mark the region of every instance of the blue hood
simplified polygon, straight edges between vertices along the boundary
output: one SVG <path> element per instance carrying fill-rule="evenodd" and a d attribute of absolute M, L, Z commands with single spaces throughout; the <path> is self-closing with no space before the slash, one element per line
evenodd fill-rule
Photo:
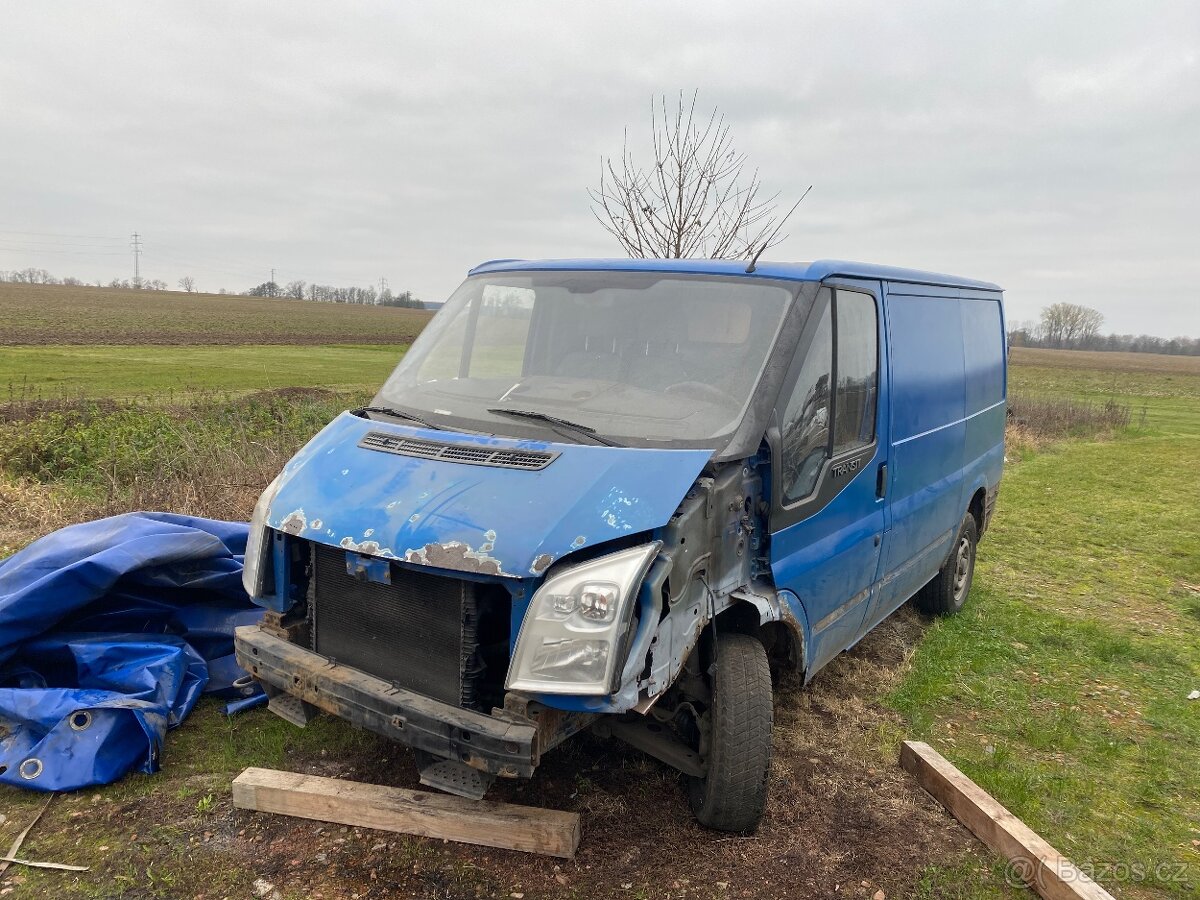
<path fill-rule="evenodd" d="M 272 527 L 319 542 L 372 555 L 453 570 L 525 578 L 541 575 L 555 561 L 574 550 L 665 525 L 712 454 L 707 450 L 667 450 L 564 444 L 453 433 L 367 420 L 344 412 L 306 445 L 285 467 L 267 518 Z M 557 455 L 541 470 L 514 469 L 409 456 L 358 446 L 367 432 L 462 446 L 549 452 Z"/>

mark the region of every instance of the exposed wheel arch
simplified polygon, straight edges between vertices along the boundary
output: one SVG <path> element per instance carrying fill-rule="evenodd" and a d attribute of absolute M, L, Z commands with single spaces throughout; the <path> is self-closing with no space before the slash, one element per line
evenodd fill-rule
<path fill-rule="evenodd" d="M 974 517 L 979 535 L 982 535 L 985 525 L 985 517 L 986 487 L 980 487 L 975 492 L 968 506 L 968 512 Z"/>

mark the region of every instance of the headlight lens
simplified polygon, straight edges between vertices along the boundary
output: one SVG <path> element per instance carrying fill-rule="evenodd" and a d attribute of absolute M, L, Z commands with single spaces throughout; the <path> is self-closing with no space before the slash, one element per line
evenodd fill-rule
<path fill-rule="evenodd" d="M 257 502 L 250 521 L 242 578 L 244 587 L 251 598 L 263 597 L 265 577 L 270 561 L 266 559 L 269 544 L 266 540 L 267 530 L 266 522 L 270 507 L 279 489 L 281 476 L 276 477 L 264 491 Z"/>
<path fill-rule="evenodd" d="M 526 612 L 507 677 L 505 688 L 543 693 L 600 694 L 611 693 L 622 641 L 632 616 L 634 601 L 642 580 L 661 544 L 657 542 L 597 558 L 552 574 L 535 593 Z"/>

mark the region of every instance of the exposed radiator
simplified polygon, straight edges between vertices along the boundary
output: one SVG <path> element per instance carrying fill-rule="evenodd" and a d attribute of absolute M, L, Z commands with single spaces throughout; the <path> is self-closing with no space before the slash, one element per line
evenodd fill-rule
<path fill-rule="evenodd" d="M 346 572 L 346 551 L 314 543 L 310 603 L 313 649 L 322 655 L 421 694 L 466 708 L 474 705 L 478 615 L 475 583 L 391 566 L 392 585 L 361 580 Z"/>

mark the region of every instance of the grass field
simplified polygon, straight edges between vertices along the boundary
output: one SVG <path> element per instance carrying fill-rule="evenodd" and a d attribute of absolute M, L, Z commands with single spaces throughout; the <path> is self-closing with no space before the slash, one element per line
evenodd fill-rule
<path fill-rule="evenodd" d="M 585 826 L 581 854 L 569 863 L 233 811 L 228 782 L 245 765 L 262 765 L 413 787 L 417 776 L 408 752 L 326 717 L 299 731 L 261 709 L 228 721 L 206 702 L 168 739 L 161 773 L 57 799 L 22 850 L 30 858 L 91 865 L 87 874 L 9 870 L 0 881 L 16 897 L 248 897 L 255 878 L 270 880 L 284 897 L 699 897 L 815 897 L 990 898 L 1030 896 L 1005 884 L 1004 868 L 894 766 L 899 740 L 927 739 L 1119 897 L 1200 897 L 1200 702 L 1185 699 L 1200 683 L 1200 524 L 1200 361 L 1169 357 L 1016 350 L 1009 375 L 1012 396 L 1116 399 L 1134 406 L 1133 428 L 1060 442 L 1032 439 L 1011 451 L 996 518 L 982 546 L 974 591 L 962 616 L 930 622 L 905 608 L 824 670 L 808 689 L 784 684 L 777 695 L 772 791 L 764 825 L 753 838 L 729 838 L 694 825 L 678 777 L 626 747 L 585 736 L 551 754 L 533 782 L 502 786 L 498 798 L 581 812 Z M 163 508 L 224 517 L 246 517 L 258 491 L 301 442 L 339 409 L 364 399 L 383 374 L 361 378 L 377 357 L 380 374 L 390 368 L 399 348 L 293 346 L 125 347 L 67 348 L 0 348 L 0 365 L 15 373 L 26 398 L 0 405 L 0 556 L 67 522 L 134 508 Z M 44 798 L 0 789 L 0 846 L 7 846 Z M 258 359 L 290 354 L 285 382 L 259 379 Z M 90 374 L 73 381 L 48 380 L 73 366 Z M 124 398 L 79 402 L 78 393 Z"/>
<path fill-rule="evenodd" d="M 433 314 L 424 310 L 346 305 L 224 295 L 129 290 L 105 288 L 0 283 L 0 345 L 104 345 L 317 344 L 409 344 Z"/>
<path fill-rule="evenodd" d="M 201 390 L 239 392 L 304 386 L 373 392 L 384 380 L 407 349 L 407 344 L 341 345 L 271 345 L 243 344 L 202 346 L 122 345 L 104 346 L 25 346 L 0 348 L 0 399 L 51 399 L 63 397 L 146 397 Z"/>
<path fill-rule="evenodd" d="M 1132 406 L 1132 422 L 1135 428 L 1147 428 L 1158 431 L 1191 433 L 1200 412 L 1200 357 L 1168 356 L 1149 354 L 1090 352 L 1014 348 L 1010 360 L 1009 390 L 1012 396 L 1042 398 L 1070 396 L 1100 402 L 1111 399 Z"/>

